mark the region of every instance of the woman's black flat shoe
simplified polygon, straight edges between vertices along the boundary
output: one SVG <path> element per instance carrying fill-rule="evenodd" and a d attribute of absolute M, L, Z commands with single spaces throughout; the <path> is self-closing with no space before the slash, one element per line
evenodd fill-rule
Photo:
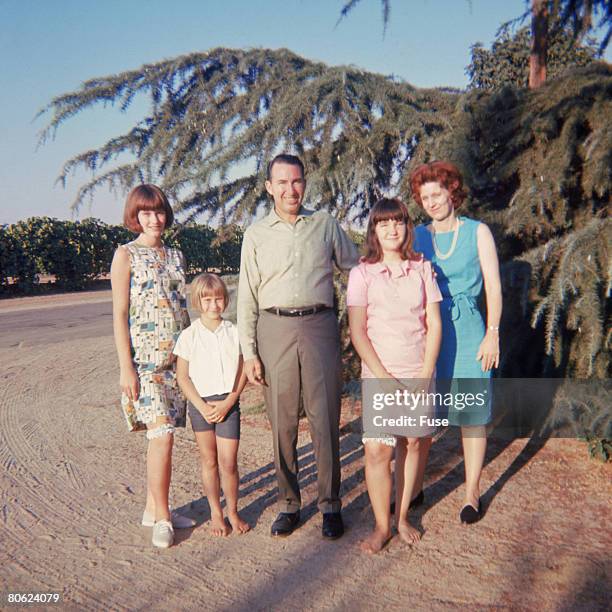
<path fill-rule="evenodd" d="M 478 522 L 482 518 L 481 509 L 481 502 L 479 498 L 478 504 L 478 508 L 476 509 L 470 504 L 465 505 L 462 509 L 460 513 L 460 519 L 462 523 L 467 524 L 472 524 Z"/>

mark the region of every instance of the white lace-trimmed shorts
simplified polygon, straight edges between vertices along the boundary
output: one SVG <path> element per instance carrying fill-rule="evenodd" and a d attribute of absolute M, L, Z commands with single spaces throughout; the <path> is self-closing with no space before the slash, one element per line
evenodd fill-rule
<path fill-rule="evenodd" d="M 388 432 L 381 431 L 371 427 L 368 429 L 364 421 L 364 430 L 362 436 L 362 443 L 377 443 L 396 448 L 398 435 Z M 361 384 L 362 390 L 362 410 L 363 408 L 363 402 L 368 398 L 372 398 L 375 393 L 387 393 L 390 389 L 386 386 L 391 383 L 386 379 L 382 380 L 371 378 L 362 378 Z M 415 425 L 406 429 L 406 433 L 401 437 L 412 438 L 430 437 L 435 431 L 435 427 L 428 425 Z M 434 407 L 424 405 L 420 403 L 412 407 L 410 414 L 417 419 L 421 416 L 434 416 Z M 432 391 L 436 388 L 433 379 L 427 391 Z M 412 377 L 406 376 L 404 381 L 408 382 Z M 398 378 L 399 384 L 404 379 Z"/>
<path fill-rule="evenodd" d="M 391 434 L 384 436 L 377 436 L 364 432 L 362 436 L 362 444 L 371 443 L 377 443 L 392 447 L 396 447 L 397 443 L 397 437 Z"/>

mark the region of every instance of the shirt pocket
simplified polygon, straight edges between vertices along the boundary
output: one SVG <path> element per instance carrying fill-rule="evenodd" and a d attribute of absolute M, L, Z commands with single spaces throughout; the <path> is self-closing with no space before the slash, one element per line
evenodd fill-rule
<path fill-rule="evenodd" d="M 295 258 L 294 247 L 293 243 L 290 237 L 282 236 L 277 236 L 273 239 L 269 239 L 257 246 L 256 255 L 257 266 L 263 278 L 280 276 L 287 272 L 292 266 Z"/>
<path fill-rule="evenodd" d="M 320 275 L 326 272 L 331 272 L 332 267 L 333 245 L 331 237 L 326 232 L 322 235 L 316 235 L 303 242 L 300 247 L 300 261 L 305 273 L 310 274 L 314 272 Z"/>

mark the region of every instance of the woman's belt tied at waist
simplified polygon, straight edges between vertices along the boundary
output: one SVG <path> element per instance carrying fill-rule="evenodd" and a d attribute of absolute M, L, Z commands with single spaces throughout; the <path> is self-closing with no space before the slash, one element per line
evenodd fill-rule
<path fill-rule="evenodd" d="M 464 314 L 474 314 L 479 312 L 476 297 L 461 293 L 454 296 L 443 297 L 442 304 L 442 308 L 450 312 L 452 321 L 459 319 L 463 310 Z"/>

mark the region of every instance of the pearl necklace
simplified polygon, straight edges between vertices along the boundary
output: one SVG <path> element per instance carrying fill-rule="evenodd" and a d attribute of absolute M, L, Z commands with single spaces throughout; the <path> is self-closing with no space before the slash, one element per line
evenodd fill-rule
<path fill-rule="evenodd" d="M 456 225 L 453 231 L 454 233 L 452 241 L 450 248 L 447 253 L 442 253 L 439 248 L 437 244 L 435 235 L 436 233 L 433 227 L 433 223 L 431 228 L 432 240 L 434 251 L 438 259 L 445 260 L 449 258 L 453 253 L 455 249 L 457 243 L 459 232 L 460 222 L 458 218 L 456 221 Z"/>

